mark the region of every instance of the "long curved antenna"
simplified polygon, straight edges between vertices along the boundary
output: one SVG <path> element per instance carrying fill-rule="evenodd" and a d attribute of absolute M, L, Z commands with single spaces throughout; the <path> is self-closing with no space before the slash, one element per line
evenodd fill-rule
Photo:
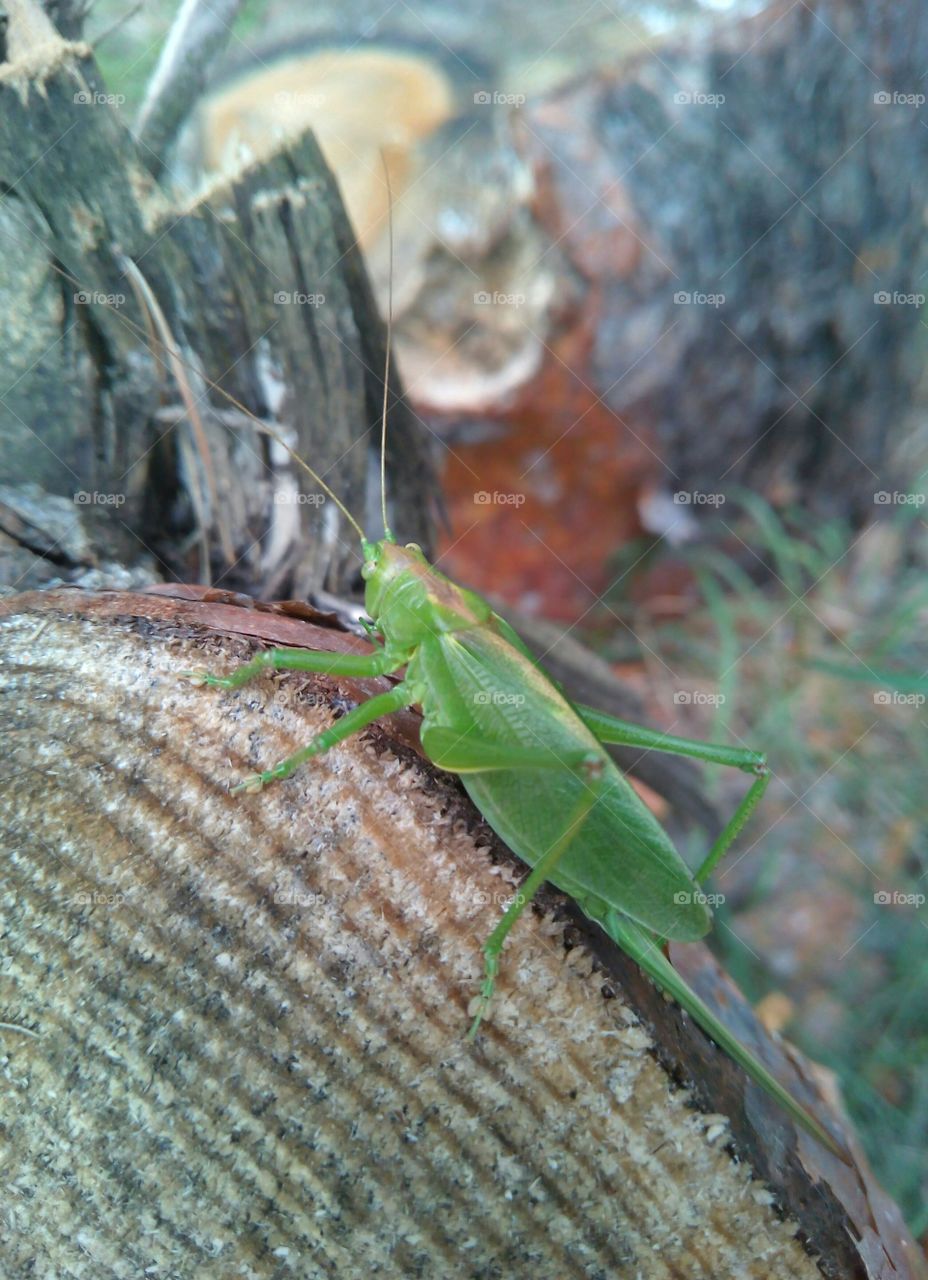
<path fill-rule="evenodd" d="M 137 336 L 141 337 L 153 357 L 167 373 L 172 373 L 171 360 L 194 373 L 211 389 L 220 395 L 254 425 L 255 429 L 271 437 L 299 466 L 303 468 L 335 504 L 357 533 L 362 544 L 369 542 L 361 526 L 338 496 L 314 469 L 282 438 L 280 434 L 254 414 L 234 396 L 214 381 L 199 368 L 181 357 L 178 350 L 172 350 L 149 329 L 145 329 L 111 306 L 112 313 L 117 320 Z M 80 281 L 58 263 L 50 261 L 49 265 L 63 278 L 78 289 L 82 287 Z M 164 351 L 168 359 L 162 359 L 152 345 L 152 341 Z"/>
<path fill-rule="evenodd" d="M 387 427 L 387 417 L 392 339 L 393 304 L 394 244 L 393 215 L 393 200 L 389 171 L 383 148 L 379 152 L 387 189 L 388 201 L 389 274 L 388 279 L 388 304 L 386 334 L 386 347 L 380 457 L 381 504 L 385 538 L 393 542 L 393 535 L 388 525 L 385 480 L 385 462 Z"/>

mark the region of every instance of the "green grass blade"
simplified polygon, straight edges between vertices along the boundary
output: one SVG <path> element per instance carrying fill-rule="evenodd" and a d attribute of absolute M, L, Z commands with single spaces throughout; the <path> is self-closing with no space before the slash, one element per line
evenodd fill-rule
<path fill-rule="evenodd" d="M 815 659 L 803 664 L 807 667 L 843 679 L 891 688 L 901 692 L 923 692 L 928 694 L 928 677 L 907 672 L 898 672 L 874 669 L 866 666 L 856 668 L 820 659 Z"/>

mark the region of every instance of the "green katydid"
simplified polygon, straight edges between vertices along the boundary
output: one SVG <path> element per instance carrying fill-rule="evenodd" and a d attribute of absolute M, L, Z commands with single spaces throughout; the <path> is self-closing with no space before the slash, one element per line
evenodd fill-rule
<path fill-rule="evenodd" d="M 566 893 L 762 1087 L 805 1129 L 836 1154 L 841 1153 L 831 1136 L 736 1038 L 675 970 L 661 947 L 664 941 L 696 941 L 710 929 L 710 913 L 700 887 L 738 834 L 765 792 L 770 774 L 763 754 L 690 740 L 632 724 L 571 701 L 545 673 L 512 627 L 479 595 L 454 583 L 434 567 L 416 545 L 398 545 L 388 528 L 384 484 L 387 371 L 381 449 L 381 491 L 385 537 L 372 541 L 327 484 L 301 459 L 297 459 L 338 506 L 360 537 L 370 634 L 382 637 L 369 654 L 336 654 L 291 648 L 266 649 L 225 677 L 202 672 L 184 673 L 198 683 L 231 690 L 270 670 L 291 669 L 344 677 L 373 677 L 406 671 L 398 685 L 361 703 L 288 758 L 240 783 L 234 791 L 255 790 L 293 774 L 300 766 L 384 716 L 413 705 L 422 709 L 421 746 L 432 763 L 457 775 L 488 824 L 532 870 L 483 947 L 486 974 L 473 1008 L 472 1039 L 489 1008 L 505 938 L 540 886 L 547 881 Z M 679 754 L 740 769 L 752 776 L 750 787 L 694 876 L 667 834 L 604 749 L 609 742 Z"/>
<path fill-rule="evenodd" d="M 422 708 L 422 749 L 434 764 L 456 774 L 490 826 L 532 870 L 484 946 L 485 974 L 470 1032 L 472 1038 L 489 1007 L 505 938 L 543 881 L 561 889 L 694 1018 L 696 1022 L 808 1131 L 835 1152 L 835 1142 L 735 1037 L 679 975 L 661 949 L 661 940 L 690 941 L 701 938 L 710 928 L 710 913 L 699 887 L 737 835 L 762 796 L 770 775 L 762 754 L 670 736 L 572 703 L 541 669 L 515 632 L 480 596 L 453 583 L 430 564 L 416 545 L 399 546 L 389 534 L 375 543 L 362 536 L 367 611 L 385 641 L 367 656 L 278 648 L 265 650 L 227 676 L 188 673 L 197 682 L 231 690 L 270 670 L 293 669 L 337 676 L 371 677 L 406 670 L 400 684 L 359 704 L 295 754 L 239 784 L 235 791 L 254 790 L 290 775 L 306 762 L 380 718 L 412 705 Z M 754 776 L 749 789 L 694 877 L 664 830 L 603 748 L 606 742 L 676 753 L 736 767 Z"/>

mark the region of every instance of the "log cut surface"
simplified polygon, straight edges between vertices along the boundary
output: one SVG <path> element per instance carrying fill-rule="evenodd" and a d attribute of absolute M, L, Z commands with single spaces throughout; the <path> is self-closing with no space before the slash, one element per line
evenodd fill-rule
<path fill-rule="evenodd" d="M 178 676 L 189 667 L 231 668 L 261 641 L 344 649 L 362 645 L 304 607 L 259 607 L 214 590 L 172 595 L 62 590 L 9 597 L 0 606 L 0 712 L 7 727 L 0 807 L 4 835 L 3 1140 L 7 1193 L 0 1243 L 6 1276 L 138 1277 L 339 1276 L 723 1277 L 918 1276 L 917 1261 L 896 1213 L 859 1161 L 844 1167 L 772 1112 L 710 1043 L 553 893 L 522 919 L 507 948 L 494 1016 L 475 1048 L 463 1039 L 484 941 L 520 873 L 451 778 L 430 768 L 416 752 L 416 717 L 409 712 L 332 750 L 289 780 L 258 795 L 229 796 L 229 783 L 285 754 L 385 681 L 338 682 L 294 673 L 260 680 L 233 694 L 195 687 Z M 797 1093 L 820 1111 L 809 1068 L 769 1043 Z M 762 1035 L 716 973 L 709 981 L 751 1037 Z"/>

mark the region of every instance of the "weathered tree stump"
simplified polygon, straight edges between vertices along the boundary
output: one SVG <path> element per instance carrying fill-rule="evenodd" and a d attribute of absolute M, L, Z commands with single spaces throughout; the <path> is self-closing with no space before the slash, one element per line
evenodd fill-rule
<path fill-rule="evenodd" d="M 0 439 L 10 474 L 53 495 L 80 496 L 111 559 L 160 566 L 161 571 L 277 593 L 345 588 L 357 572 L 356 536 L 329 498 L 212 385 L 275 427 L 373 530 L 380 502 L 369 457 L 379 443 L 386 345 L 364 266 L 347 225 L 338 191 L 309 133 L 237 176 L 200 192 L 161 190 L 149 175 L 144 146 L 134 141 L 101 83 L 86 45 L 65 41 L 27 4 L 12 28 L 10 61 L 0 66 L 0 226 L 6 250 L 0 261 L 0 333 L 12 384 L 0 407 Z M 390 396 L 388 474 L 396 530 L 429 546 L 429 505 L 420 501 L 430 473 L 425 437 L 393 385 Z"/>
<path fill-rule="evenodd" d="M 508 44 L 498 35 L 518 7 L 501 2 L 498 26 L 462 15 L 457 25 L 429 26 L 420 54 L 438 74 L 445 60 L 468 72 L 461 87 L 445 78 L 457 114 L 416 145 L 396 208 L 397 352 L 419 408 L 450 444 L 445 485 L 455 530 L 448 556 L 453 572 L 484 591 L 502 590 L 496 550 L 504 539 L 511 551 L 504 588 L 525 609 L 575 620 L 610 582 L 607 560 L 626 541 L 647 534 L 675 543 L 722 534 L 717 497 L 733 503 L 740 486 L 814 522 L 849 517 L 858 524 L 886 513 L 874 495 L 899 490 L 922 471 L 926 337 L 923 323 L 928 142 L 923 74 L 928 56 L 928 9 L 918 0 L 876 6 L 871 0 L 772 0 L 767 4 L 697 5 L 595 7 L 565 21 L 560 5 L 536 4 L 531 33 Z M 270 50 L 252 79 L 215 87 L 204 153 L 212 159 L 226 117 L 238 110 L 243 131 L 272 117 L 274 96 L 296 73 Z M 314 8 L 291 52 L 308 77 L 331 39 L 329 15 Z M 401 5 L 378 30 L 374 48 L 387 58 L 415 16 Z M 524 506 L 475 506 L 474 491 L 513 493 Z M 386 234 L 371 248 L 375 279 L 386 289 Z M 379 200 L 368 199 L 361 216 L 367 224 L 380 214 Z M 752 572 L 758 561 L 732 542 Z M 337 31 L 349 45 L 348 15 Z"/>
<path fill-rule="evenodd" d="M 925 361 L 922 282 L 927 262 L 922 220 L 928 147 L 922 78 L 928 49 L 928 10 L 915 0 L 885 8 L 860 0 L 775 1 L 748 18 L 719 26 L 712 36 L 677 41 L 531 106 L 518 123 L 546 194 L 549 229 L 592 290 L 596 319 L 590 369 L 593 385 L 618 417 L 646 428 L 663 465 L 655 479 L 668 490 L 723 492 L 739 484 L 822 516 L 849 515 L 859 521 L 874 515 L 874 493 L 904 482 L 905 435 L 917 425 L 913 408 Z"/>

